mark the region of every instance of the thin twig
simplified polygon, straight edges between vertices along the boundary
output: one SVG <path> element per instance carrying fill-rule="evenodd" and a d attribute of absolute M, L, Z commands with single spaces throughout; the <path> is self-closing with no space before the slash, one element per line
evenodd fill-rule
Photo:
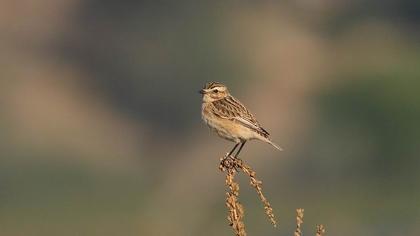
<path fill-rule="evenodd" d="M 256 177 L 256 172 L 252 170 L 252 168 L 241 160 L 239 159 L 238 158 L 237 163 L 238 165 L 244 173 L 246 173 L 250 178 L 250 183 L 255 189 L 260 199 L 264 205 L 265 212 L 274 227 L 278 226 L 277 225 L 273 211 L 273 209 L 271 205 L 264 195 L 262 191 L 262 181 L 258 180 Z"/>

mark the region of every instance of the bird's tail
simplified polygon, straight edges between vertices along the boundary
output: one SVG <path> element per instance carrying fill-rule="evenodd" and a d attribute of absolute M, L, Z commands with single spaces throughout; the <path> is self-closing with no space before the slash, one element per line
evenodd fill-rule
<path fill-rule="evenodd" d="M 279 150 L 279 151 L 283 151 L 283 149 L 279 146 L 271 141 L 271 140 L 267 138 L 265 141 L 271 145 L 275 148 Z"/>

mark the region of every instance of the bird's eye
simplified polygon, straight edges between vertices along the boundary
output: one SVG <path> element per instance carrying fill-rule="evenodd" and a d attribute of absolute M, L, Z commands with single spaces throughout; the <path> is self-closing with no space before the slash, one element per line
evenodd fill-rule
<path fill-rule="evenodd" d="M 220 92 L 216 89 L 212 91 L 215 93 L 217 93 Z"/>

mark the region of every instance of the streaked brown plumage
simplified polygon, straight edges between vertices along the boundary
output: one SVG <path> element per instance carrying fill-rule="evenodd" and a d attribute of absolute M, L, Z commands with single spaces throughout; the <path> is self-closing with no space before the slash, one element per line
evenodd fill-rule
<path fill-rule="evenodd" d="M 253 139 L 257 139 L 270 144 L 281 151 L 281 149 L 269 139 L 269 133 L 263 128 L 261 126 L 252 113 L 240 102 L 232 96 L 230 94 L 226 86 L 218 82 L 211 82 L 206 84 L 204 88 L 199 92 L 203 94 L 202 113 L 202 118 L 210 128 L 211 128 L 221 137 L 236 143 L 233 149 L 229 153 L 230 156 L 241 143 L 241 145 L 238 151 L 235 155 L 235 157 L 238 155 L 246 141 Z"/>

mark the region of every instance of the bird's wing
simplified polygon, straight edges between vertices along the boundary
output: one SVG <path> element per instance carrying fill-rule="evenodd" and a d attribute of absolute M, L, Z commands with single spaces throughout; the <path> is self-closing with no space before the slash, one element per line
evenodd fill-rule
<path fill-rule="evenodd" d="M 244 126 L 253 130 L 261 134 L 262 136 L 266 137 L 270 134 L 266 130 L 262 128 L 256 119 L 248 109 L 241 103 L 236 99 L 231 96 L 226 97 L 226 98 L 213 102 L 213 110 L 214 114 L 222 118 L 229 119 L 237 122 Z"/>

